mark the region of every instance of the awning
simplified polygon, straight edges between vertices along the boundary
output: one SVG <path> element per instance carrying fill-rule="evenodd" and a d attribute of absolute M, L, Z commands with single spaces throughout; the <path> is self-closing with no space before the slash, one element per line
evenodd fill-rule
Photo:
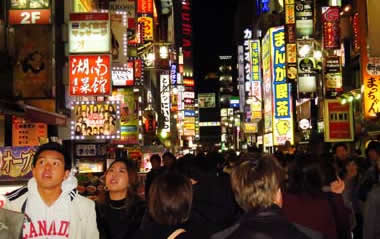
<path fill-rule="evenodd" d="M 24 104 L 23 106 L 25 111 L 25 118 L 35 122 L 40 122 L 45 123 L 49 125 L 65 126 L 66 124 L 67 117 L 65 115 L 46 111 L 39 108 Z"/>
<path fill-rule="evenodd" d="M 20 103 L 16 103 L 5 100 L 0 100 L 0 114 L 13 115 L 27 119 L 25 120 L 30 120 L 34 122 L 41 122 L 50 125 L 65 126 L 67 118 L 65 115 L 51 112 L 32 106 Z"/>
<path fill-rule="evenodd" d="M 0 114 L 8 115 L 23 116 L 24 116 L 25 112 L 23 107 L 22 106 L 22 105 L 15 103 L 3 100 L 0 100 Z"/>

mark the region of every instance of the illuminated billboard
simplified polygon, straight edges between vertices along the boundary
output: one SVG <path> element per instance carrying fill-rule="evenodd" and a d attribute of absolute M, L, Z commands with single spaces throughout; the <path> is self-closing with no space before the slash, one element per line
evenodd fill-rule
<path fill-rule="evenodd" d="M 71 139 L 120 139 L 120 102 L 111 101 L 109 102 L 73 102 L 71 108 L 73 112 L 72 116 L 71 127 Z"/>
<path fill-rule="evenodd" d="M 288 140 L 292 145 L 294 142 L 294 135 L 292 114 L 291 85 L 287 82 L 286 75 L 285 38 L 284 28 L 283 26 L 269 29 L 270 34 L 271 56 L 271 60 L 273 95 L 273 145 L 283 145 Z"/>
<path fill-rule="evenodd" d="M 69 55 L 69 80 L 70 96 L 94 96 L 111 95 L 111 86 L 110 55 Z"/>
<path fill-rule="evenodd" d="M 111 35 L 109 15 L 108 13 L 70 13 L 69 32 L 69 53 L 107 53 L 111 52 Z"/>
<path fill-rule="evenodd" d="M 198 96 L 198 102 L 199 108 L 215 108 L 215 93 L 199 93 Z"/>

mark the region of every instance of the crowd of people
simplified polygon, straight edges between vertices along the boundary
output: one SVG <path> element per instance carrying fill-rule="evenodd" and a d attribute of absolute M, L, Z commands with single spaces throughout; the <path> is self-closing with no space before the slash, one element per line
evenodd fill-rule
<path fill-rule="evenodd" d="M 106 195 L 94 202 L 79 195 L 76 189 L 77 182 L 71 170 L 72 162 L 61 145 L 53 142 L 40 146 L 33 159 L 33 177 L 26 186 L 6 195 L 5 209 L 0 209 L 0 227 L 3 213 L 17 212 L 25 218 L 12 225 L 16 225 L 12 232 L 20 230 L 23 238 L 108 238 L 117 239 L 136 238 L 174 239 L 201 238 L 222 239 L 253 238 L 258 239 L 277 238 L 286 239 L 303 238 L 350 239 L 354 238 L 373 239 L 380 238 L 380 186 L 380 142 L 372 141 L 366 149 L 366 157 L 350 154 L 346 144 L 336 143 L 331 152 L 320 149 L 315 144 L 308 154 L 299 152 L 290 146 L 271 155 L 266 155 L 256 150 L 238 155 L 233 150 L 222 154 L 214 152 L 190 154 L 178 158 L 170 152 L 151 156 L 152 169 L 146 176 L 144 200 L 137 195 L 137 171 L 134 163 L 127 159 L 116 159 L 105 172 Z"/>

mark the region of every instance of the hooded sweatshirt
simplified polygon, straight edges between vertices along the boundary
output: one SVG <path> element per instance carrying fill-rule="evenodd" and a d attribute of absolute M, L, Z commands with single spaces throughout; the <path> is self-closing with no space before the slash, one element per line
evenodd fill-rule
<path fill-rule="evenodd" d="M 11 210 L 20 211 L 25 213 L 27 218 L 24 223 L 23 228 L 23 238 L 28 239 L 32 238 L 40 239 L 44 238 L 55 239 L 72 238 L 91 239 L 95 239 L 99 238 L 96 222 L 95 206 L 94 202 L 77 194 L 76 188 L 77 186 L 77 181 L 75 177 L 71 175 L 62 183 L 62 192 L 58 199 L 50 206 L 46 205 L 39 194 L 35 178 L 30 179 L 26 187 L 23 187 L 7 195 L 7 201 L 5 207 Z"/>
<path fill-rule="evenodd" d="M 70 211 L 71 203 L 70 192 L 77 187 L 77 182 L 75 178 L 71 176 L 62 184 L 62 192 L 58 199 L 50 206 L 47 206 L 38 192 L 36 180 L 33 177 L 28 183 L 28 190 L 30 194 L 26 203 L 25 214 L 30 218 L 24 222 L 23 231 L 23 239 L 30 238 L 42 239 L 49 235 L 49 239 L 56 239 L 67 238 L 69 237 L 70 217 Z"/>

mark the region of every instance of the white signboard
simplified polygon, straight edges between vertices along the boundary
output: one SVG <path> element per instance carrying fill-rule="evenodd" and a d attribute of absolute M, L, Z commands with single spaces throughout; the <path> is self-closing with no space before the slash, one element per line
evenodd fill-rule
<path fill-rule="evenodd" d="M 108 13 L 70 13 L 69 32 L 69 53 L 109 53 L 111 50 L 111 35 L 109 15 Z"/>
<path fill-rule="evenodd" d="M 163 130 L 169 132 L 170 132 L 170 79 L 169 75 L 161 75 L 160 78 L 160 82 L 161 102 L 161 111 L 164 118 L 163 124 Z"/>

